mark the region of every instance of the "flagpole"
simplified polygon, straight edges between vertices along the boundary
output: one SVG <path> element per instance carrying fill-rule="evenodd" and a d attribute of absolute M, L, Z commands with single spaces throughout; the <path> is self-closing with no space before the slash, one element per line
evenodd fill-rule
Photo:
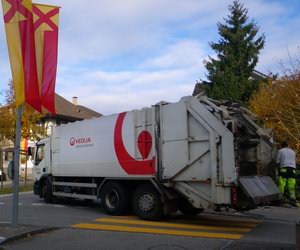
<path fill-rule="evenodd" d="M 18 198 L 19 192 L 19 171 L 20 151 L 21 130 L 21 123 L 22 109 L 22 105 L 21 105 L 17 108 L 16 125 L 16 138 L 15 142 L 14 159 L 14 170 L 13 191 L 13 200 L 12 227 L 15 228 L 18 226 L 18 210 L 19 196 Z"/>

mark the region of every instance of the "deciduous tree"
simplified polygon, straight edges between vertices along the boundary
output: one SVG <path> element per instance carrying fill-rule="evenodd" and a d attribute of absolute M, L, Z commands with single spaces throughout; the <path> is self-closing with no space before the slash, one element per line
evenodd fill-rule
<path fill-rule="evenodd" d="M 270 127 L 274 130 L 275 138 L 278 142 L 285 140 L 289 141 L 291 147 L 297 151 L 299 159 L 300 147 L 300 64 L 298 61 L 298 69 L 289 70 L 285 70 L 284 75 L 276 80 L 270 80 L 261 86 L 257 93 L 253 95 L 250 101 L 250 109 L 260 117 L 264 123 L 266 127 Z"/>
<path fill-rule="evenodd" d="M 9 84 L 9 90 L 5 91 L 6 99 L 4 104 L 0 106 L 0 140 L 6 139 L 15 142 L 16 115 L 16 111 L 14 93 L 12 83 L 11 81 Z M 44 127 L 40 125 L 40 121 L 42 117 L 42 115 L 38 113 L 28 105 L 24 104 L 23 106 L 23 110 L 21 124 L 22 124 L 21 137 L 23 138 L 27 138 L 32 140 L 36 140 L 40 139 L 45 136 L 45 131 Z"/>

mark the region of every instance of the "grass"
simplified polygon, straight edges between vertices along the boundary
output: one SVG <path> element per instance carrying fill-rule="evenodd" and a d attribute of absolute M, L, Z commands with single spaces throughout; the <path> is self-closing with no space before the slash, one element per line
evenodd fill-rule
<path fill-rule="evenodd" d="M 24 186 L 24 184 L 23 184 L 19 186 L 19 192 L 23 192 L 32 191 L 33 189 L 33 185 L 31 184 L 26 185 L 28 186 Z M 11 187 L 5 187 L 1 188 L 0 186 L 0 195 L 13 193 L 13 188 Z"/>

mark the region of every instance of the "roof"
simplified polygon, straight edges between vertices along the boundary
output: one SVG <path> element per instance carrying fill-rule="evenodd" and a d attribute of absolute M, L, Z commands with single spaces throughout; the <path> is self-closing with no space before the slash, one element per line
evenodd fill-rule
<path fill-rule="evenodd" d="M 98 117 L 103 115 L 93 110 L 81 105 L 77 105 L 77 106 L 81 112 L 85 112 L 84 113 L 92 115 L 94 117 Z"/>
<path fill-rule="evenodd" d="M 250 73 L 252 74 L 249 76 L 255 80 L 262 80 L 270 78 L 269 76 L 263 73 L 256 70 L 252 70 L 254 71 Z"/>
<path fill-rule="evenodd" d="M 75 121 L 79 120 L 90 119 L 94 117 L 99 117 L 103 115 L 99 113 L 84 106 L 80 105 L 75 105 L 61 96 L 57 94 L 55 94 L 55 99 L 56 115 L 54 116 L 49 113 L 47 114 L 45 118 L 49 118 L 50 117 L 56 119 L 67 121 Z"/>

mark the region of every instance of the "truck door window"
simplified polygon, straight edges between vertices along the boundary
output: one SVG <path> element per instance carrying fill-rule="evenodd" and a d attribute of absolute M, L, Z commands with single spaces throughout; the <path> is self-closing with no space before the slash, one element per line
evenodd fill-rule
<path fill-rule="evenodd" d="M 43 160 L 45 153 L 45 148 L 44 150 L 45 144 L 40 144 L 42 145 L 38 145 L 37 150 L 36 157 L 35 161 L 36 159 L 36 165 L 37 165 Z"/>

